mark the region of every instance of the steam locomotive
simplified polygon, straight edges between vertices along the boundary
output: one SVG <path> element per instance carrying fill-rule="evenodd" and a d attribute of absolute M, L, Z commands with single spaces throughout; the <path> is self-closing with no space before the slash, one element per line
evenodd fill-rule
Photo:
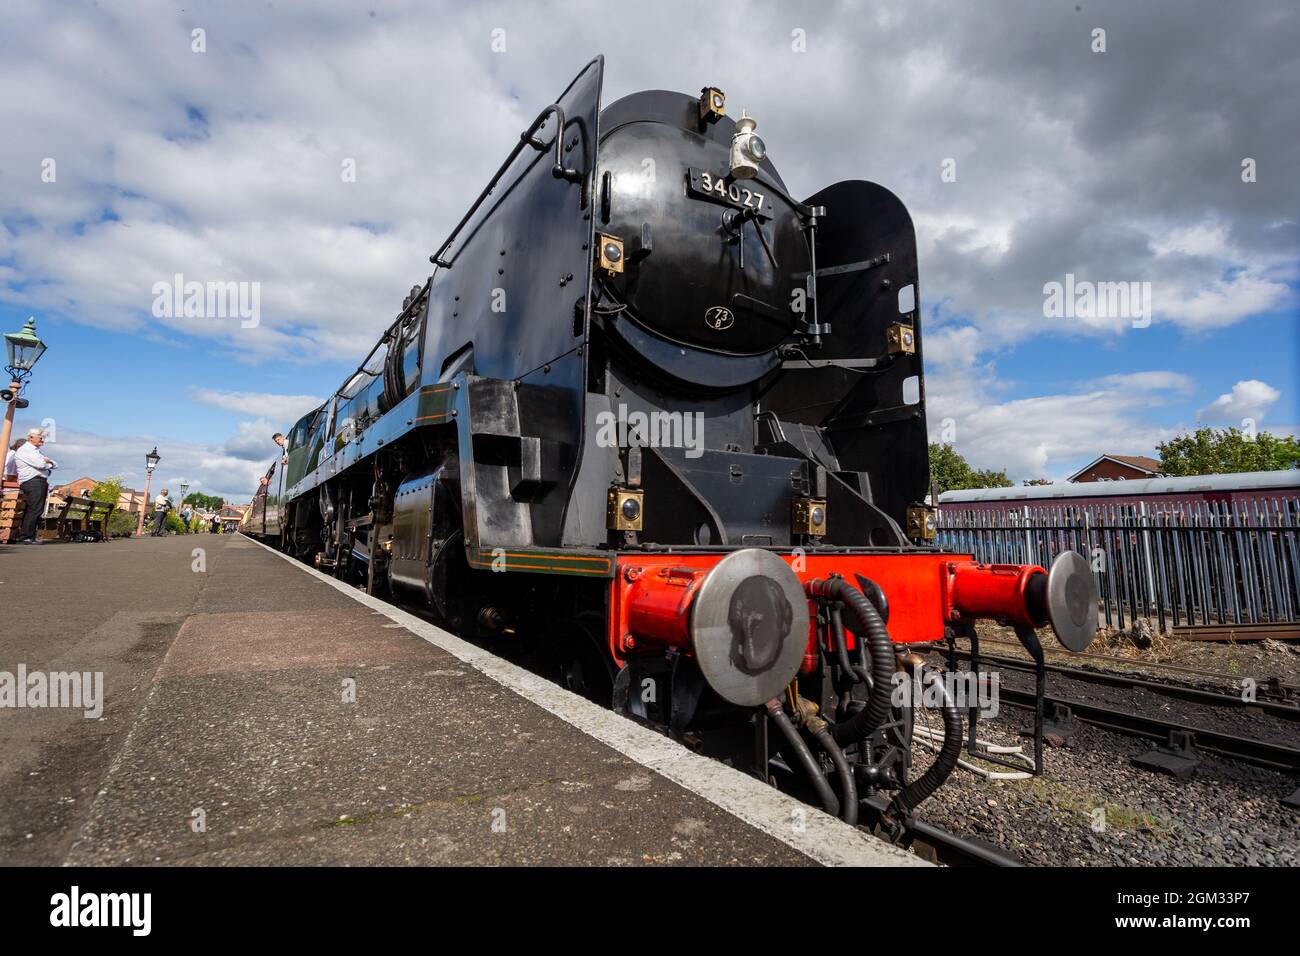
<path fill-rule="evenodd" d="M 1082 650 L 1097 629 L 1093 579 L 1079 555 L 1066 555 L 1051 568 L 982 565 L 934 546 L 935 516 L 930 505 L 916 247 L 910 215 L 893 193 L 871 182 L 841 181 L 802 201 L 791 196 L 750 116 L 732 117 L 723 91 L 635 93 L 601 108 L 603 58 L 596 58 L 536 118 L 436 253 L 431 278 L 411 290 L 382 338 L 335 395 L 292 427 L 284 464 L 250 507 L 242 529 L 374 594 L 424 608 L 450 628 L 551 674 L 572 689 L 811 798 L 850 822 L 869 812 L 881 832 L 900 837 L 917 807 L 953 771 L 964 740 L 960 703 L 943 696 L 944 743 L 924 774 L 912 774 L 911 710 L 895 699 L 899 680 L 937 680 L 907 646 L 955 638 L 981 617 L 1012 623 L 1028 646 L 1049 622 L 1065 646 Z"/>

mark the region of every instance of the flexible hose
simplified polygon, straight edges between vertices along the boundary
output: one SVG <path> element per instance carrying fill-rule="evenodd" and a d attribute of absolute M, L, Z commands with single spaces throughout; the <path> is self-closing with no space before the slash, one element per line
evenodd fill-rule
<path fill-rule="evenodd" d="M 794 751 L 796 757 L 816 790 L 825 810 L 833 816 L 839 816 L 840 809 L 839 802 L 817 762 L 796 728 L 784 712 L 778 699 L 767 703 L 768 715 L 777 726 Z"/>
<path fill-rule="evenodd" d="M 963 747 L 963 727 L 959 712 L 942 680 L 932 675 L 943 698 L 941 710 L 944 726 L 944 741 L 934 762 L 920 778 L 908 784 L 894 798 L 889 807 L 890 815 L 907 815 L 941 787 L 957 765 Z"/>
<path fill-rule="evenodd" d="M 963 758 L 958 760 L 957 767 L 989 781 L 1017 781 L 1031 779 L 1033 775 L 1033 761 L 1023 752 L 1023 748 L 1018 746 L 997 746 L 981 740 L 976 743 L 991 753 L 1022 759 L 1028 763 L 1024 771 L 991 771 L 969 762 Z M 942 736 L 921 728 L 914 728 L 913 735 L 917 743 L 932 752 L 939 752 L 943 740 Z"/>
<path fill-rule="evenodd" d="M 863 679 L 848 656 L 847 643 L 844 631 L 841 609 L 839 605 L 832 605 L 829 610 L 829 624 L 840 669 L 846 679 L 853 683 L 859 682 Z"/>
<path fill-rule="evenodd" d="M 893 648 L 884 624 L 877 610 L 861 591 L 841 578 L 811 580 L 805 587 L 810 597 L 839 601 L 843 604 L 849 627 L 862 643 L 871 663 L 871 680 L 867 706 L 845 721 L 835 725 L 831 732 L 837 743 L 843 745 L 864 740 L 884 723 L 890 712 L 890 700 L 894 668 Z"/>
<path fill-rule="evenodd" d="M 858 799 L 855 779 L 844 752 L 835 742 L 826 728 L 825 722 L 818 718 L 821 726 L 813 731 L 814 738 L 831 759 L 839 776 L 841 792 L 840 797 L 842 819 L 850 825 L 858 823 Z"/>

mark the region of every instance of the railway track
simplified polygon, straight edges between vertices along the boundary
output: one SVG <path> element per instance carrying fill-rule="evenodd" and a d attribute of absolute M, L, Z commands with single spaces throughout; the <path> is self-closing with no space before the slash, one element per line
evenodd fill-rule
<path fill-rule="evenodd" d="M 1217 681 L 1239 686 L 1243 676 L 1156 661 L 1146 661 L 1106 654 L 1087 652 L 1070 652 L 1067 660 L 1092 660 L 1112 665 L 1182 674 L 1207 681 Z M 1277 677 L 1255 678 L 1257 686 L 1271 689 L 1276 696 L 1285 699 L 1300 699 L 1300 687 L 1282 681 Z M 981 637 L 981 645 L 996 645 L 1020 649 L 1024 647 L 1017 641 L 1010 641 L 987 637 Z M 1044 649 L 1050 659 L 1055 655 L 1045 644 Z M 932 648 L 942 648 L 944 645 L 934 644 Z"/>
<path fill-rule="evenodd" d="M 1021 861 L 988 844 L 955 834 L 920 820 L 914 820 L 911 827 L 909 848 L 924 859 L 950 867 L 1020 867 L 1024 865 Z M 888 801 L 881 796 L 867 797 L 865 802 L 876 808 L 877 813 L 884 811 Z"/>
<path fill-rule="evenodd" d="M 1279 640 L 1291 640 L 1300 639 L 1300 623 L 1248 623 L 1242 624 L 1186 625 L 1172 627 L 1171 632 L 1174 638 L 1182 640 L 1207 641 L 1233 641 L 1238 642 L 1270 639 Z"/>
<path fill-rule="evenodd" d="M 1114 733 L 1145 738 L 1165 745 L 1176 735 L 1187 735 L 1199 750 L 1264 768 L 1290 773 L 1300 773 L 1300 749 L 1286 744 L 1221 731 L 1196 723 L 1150 716 L 1123 708 L 1100 704 L 1050 692 L 1044 696 L 1045 711 L 1050 714 L 1055 708 L 1066 707 L 1075 719 Z M 1300 706 L 1290 700 L 1244 699 L 1240 696 L 1122 674 L 1105 673 L 1049 662 L 1045 667 L 1047 672 L 1082 684 L 1131 690 L 1189 701 L 1207 706 L 1249 711 L 1291 723 L 1300 723 Z M 1032 675 L 1034 664 L 1026 659 L 981 653 L 981 669 L 987 666 Z M 1036 704 L 1033 691 L 1006 686 L 999 684 L 999 701 L 1011 706 L 1032 710 Z M 969 650 L 957 649 L 958 658 L 969 659 Z M 930 649 L 934 653 L 947 653 L 937 646 Z"/>
<path fill-rule="evenodd" d="M 1016 868 L 1024 866 L 1022 862 L 990 846 L 972 841 L 922 821 L 913 821 L 911 849 L 925 859 L 951 867 L 981 867 L 986 866 Z"/>
<path fill-rule="evenodd" d="M 1146 738 L 1161 743 L 1168 743 L 1174 734 L 1187 734 L 1197 749 L 1257 766 L 1293 774 L 1300 774 L 1300 749 L 1282 744 L 1216 731 L 1200 725 L 1156 718 L 1118 708 L 1103 706 L 1048 693 L 1043 700 L 1047 709 L 1061 706 L 1068 707 L 1075 719 L 1115 733 Z M 1000 686 L 999 697 L 1001 703 L 1032 710 L 1036 704 L 1033 692 Z"/>
<path fill-rule="evenodd" d="M 1169 683 L 1130 675 L 1101 672 L 1048 662 L 1045 667 L 1048 673 L 1057 674 L 1073 681 L 1102 686 L 1142 690 L 1213 706 L 1236 708 L 1250 708 L 1283 720 L 1300 722 L 1300 701 L 1262 697 L 1248 700 L 1239 695 L 1219 692 L 1183 684 Z M 1021 658 L 980 653 L 981 664 L 1033 674 L 1034 663 Z M 1266 695 L 1270 692 L 1270 682 L 1256 685 L 1256 689 Z M 969 651 L 958 649 L 958 657 L 969 658 Z"/>

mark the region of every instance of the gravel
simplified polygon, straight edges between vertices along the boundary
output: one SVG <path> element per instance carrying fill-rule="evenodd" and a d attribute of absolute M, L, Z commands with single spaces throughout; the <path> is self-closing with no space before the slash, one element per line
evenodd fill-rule
<path fill-rule="evenodd" d="M 1220 865 L 1253 866 L 1300 866 L 1300 811 L 1283 806 L 1279 800 L 1300 787 L 1300 779 L 1204 755 L 1191 778 L 1179 779 L 1131 767 L 1128 760 L 1151 749 L 1150 742 L 1116 735 L 1083 724 L 1064 747 L 1045 749 L 1045 775 L 1024 781 L 989 781 L 961 768 L 918 811 L 919 818 L 959 835 L 980 839 L 1032 865 L 1127 866 Z M 992 720 L 980 719 L 979 738 L 995 743 L 1023 745 L 1032 752 L 1032 741 L 1020 734 L 1030 728 L 1026 713 L 1008 709 Z M 930 759 L 923 755 L 917 774 Z"/>

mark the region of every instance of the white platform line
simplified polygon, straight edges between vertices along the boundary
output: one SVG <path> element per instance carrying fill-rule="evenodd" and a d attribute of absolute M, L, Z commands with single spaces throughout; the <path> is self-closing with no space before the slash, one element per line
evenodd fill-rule
<path fill-rule="evenodd" d="M 764 784 L 753 777 L 710 758 L 693 753 L 676 742 L 573 693 L 393 605 L 366 594 L 246 535 L 242 536 L 402 626 L 429 643 L 449 653 L 505 687 L 628 758 L 644 766 L 823 865 L 848 866 L 930 866 L 928 862 Z"/>

